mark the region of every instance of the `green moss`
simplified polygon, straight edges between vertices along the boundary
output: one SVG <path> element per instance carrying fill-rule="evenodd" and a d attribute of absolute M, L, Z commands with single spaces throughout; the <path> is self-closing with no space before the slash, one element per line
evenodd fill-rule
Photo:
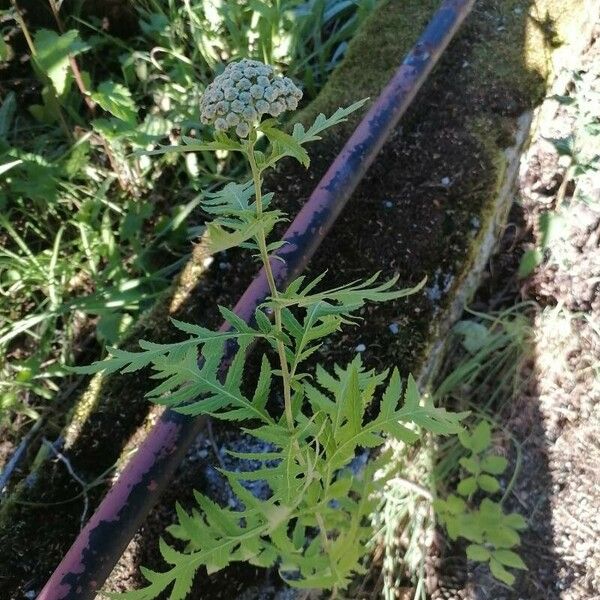
<path fill-rule="evenodd" d="M 383 0 L 365 22 L 360 31 L 351 41 L 344 59 L 338 68 L 332 73 L 324 87 L 313 103 L 299 114 L 298 121 L 310 124 L 319 113 L 329 114 L 341 106 L 347 106 L 359 99 L 368 97 L 375 98 L 387 83 L 406 54 L 415 42 L 439 3 L 435 0 Z M 360 115 L 354 115 L 353 120 L 357 121 Z"/>

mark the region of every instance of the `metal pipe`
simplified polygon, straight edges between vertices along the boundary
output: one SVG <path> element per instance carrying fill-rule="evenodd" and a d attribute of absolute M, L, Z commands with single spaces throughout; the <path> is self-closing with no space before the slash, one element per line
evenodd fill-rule
<path fill-rule="evenodd" d="M 297 276 L 304 268 L 332 226 L 399 119 L 408 107 L 444 50 L 473 6 L 475 0 L 444 0 L 417 42 L 347 142 L 284 235 L 287 244 L 277 253 L 286 261 L 273 260 L 272 266 L 277 281 L 281 285 Z M 81 600 L 94 598 L 148 512 L 156 502 L 191 444 L 206 423 L 203 417 L 192 419 L 170 410 L 166 410 L 96 510 L 38 596 L 38 600 Z M 269 293 L 265 275 L 262 269 L 235 306 L 234 311 L 244 319 L 251 320 L 257 307 Z"/>

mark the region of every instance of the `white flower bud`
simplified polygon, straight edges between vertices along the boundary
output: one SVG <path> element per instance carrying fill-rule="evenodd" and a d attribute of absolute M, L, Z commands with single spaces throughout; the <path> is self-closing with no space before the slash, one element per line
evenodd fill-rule
<path fill-rule="evenodd" d="M 269 111 L 270 106 L 268 102 L 264 100 L 258 100 L 256 103 L 256 109 L 260 115 L 270 112 Z"/>
<path fill-rule="evenodd" d="M 271 102 L 275 101 L 279 94 L 275 88 L 271 86 L 267 86 L 269 87 L 266 87 L 264 93 L 264 97 L 267 101 Z"/>
<path fill-rule="evenodd" d="M 285 110 L 285 106 L 279 101 L 275 101 L 270 104 L 270 109 L 269 111 L 272 116 L 275 117 L 279 116 Z"/>
<path fill-rule="evenodd" d="M 255 84 L 251 86 L 250 90 L 250 94 L 251 94 L 253 98 L 258 99 L 262 98 L 264 93 L 264 87 L 260 85 Z"/>
<path fill-rule="evenodd" d="M 222 100 L 216 104 L 216 114 L 221 116 L 226 114 L 229 110 L 230 106 L 229 107 L 229 102 Z"/>
<path fill-rule="evenodd" d="M 244 118 L 248 121 L 251 122 L 255 121 L 258 117 L 257 111 L 252 107 L 251 106 L 247 106 L 242 113 Z"/>
<path fill-rule="evenodd" d="M 230 128 L 235 127 L 236 134 L 241 137 L 247 137 L 249 133 L 264 114 L 271 114 L 275 118 L 287 110 L 295 110 L 303 94 L 289 78 L 276 75 L 271 67 L 257 61 L 244 59 L 237 62 L 229 64 L 221 74 L 207 88 L 200 101 L 200 119 L 203 124 L 213 124 L 217 131 L 226 131 Z"/>
<path fill-rule="evenodd" d="M 225 119 L 229 127 L 233 127 L 237 126 L 240 122 L 240 116 L 235 113 L 231 112 L 226 115 Z"/>
<path fill-rule="evenodd" d="M 237 98 L 238 90 L 234 87 L 227 87 L 224 91 L 224 99 L 230 102 L 236 99 Z"/>
<path fill-rule="evenodd" d="M 248 136 L 250 129 L 249 125 L 246 123 L 242 122 L 237 125 L 236 129 L 236 133 L 239 137 L 244 138 Z"/>
<path fill-rule="evenodd" d="M 223 118 L 220 117 L 215 120 L 214 125 L 215 129 L 218 131 L 225 131 L 229 128 L 228 127 L 227 121 Z"/>
<path fill-rule="evenodd" d="M 231 103 L 230 107 L 233 112 L 240 113 L 244 110 L 245 106 L 244 103 L 239 100 L 235 100 Z"/>

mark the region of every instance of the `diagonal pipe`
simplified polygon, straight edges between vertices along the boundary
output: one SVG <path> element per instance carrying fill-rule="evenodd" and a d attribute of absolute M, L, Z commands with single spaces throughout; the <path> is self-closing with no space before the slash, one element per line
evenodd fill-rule
<path fill-rule="evenodd" d="M 393 129 L 409 106 L 444 50 L 474 5 L 475 0 L 444 0 L 414 46 L 351 136 L 284 235 L 285 244 L 278 253 L 285 261 L 273 260 L 272 267 L 278 284 L 282 285 L 296 277 L 304 268 L 330 229 Z M 188 417 L 166 409 L 79 535 L 38 596 L 38 600 L 85 600 L 94 598 L 145 517 L 157 501 L 192 442 L 205 426 L 206 419 Z M 250 321 L 257 307 L 269 294 L 265 272 L 261 270 L 233 309 L 243 319 Z M 227 324 L 223 324 L 221 330 L 227 329 Z"/>

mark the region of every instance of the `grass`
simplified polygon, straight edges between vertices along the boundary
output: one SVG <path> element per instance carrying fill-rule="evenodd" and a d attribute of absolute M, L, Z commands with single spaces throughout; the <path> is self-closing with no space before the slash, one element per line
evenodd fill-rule
<path fill-rule="evenodd" d="M 494 416 L 503 405 L 515 398 L 526 383 L 523 378 L 522 363 L 532 355 L 534 337 L 528 314 L 537 307 L 532 303 L 523 303 L 502 311 L 488 314 L 470 311 L 454 328 L 449 341 L 448 360 L 441 370 L 432 394 L 434 402 L 458 410 L 470 410 L 473 416 L 463 423 L 468 430 L 483 419 L 493 422 L 494 439 L 515 446 L 517 458 L 515 471 L 508 475 L 509 482 L 501 502 L 508 496 L 518 474 L 520 449 L 516 441 Z M 443 441 L 428 439 L 415 452 L 399 446 L 394 449 L 397 463 L 407 469 L 405 477 L 392 480 L 382 496 L 382 511 L 378 518 L 380 543 L 383 548 L 384 598 L 397 598 L 398 589 L 410 581 L 412 585 L 411 599 L 427 598 L 425 584 L 427 558 L 434 535 L 436 520 L 433 502 L 436 497 L 445 497 L 450 493 L 455 493 L 453 486 L 458 477 L 460 469 L 459 460 L 467 453 L 455 436 Z"/>
<path fill-rule="evenodd" d="M 248 55 L 275 64 L 302 83 L 307 100 L 315 96 L 345 53 L 348 41 L 377 0 L 267 0 L 255 2 L 213 3 L 203 0 L 147 0 L 126 6 L 113 19 L 130 20 L 133 32 L 125 38 L 102 26 L 102 15 L 85 12 L 77 2 L 69 13 L 60 10 L 50 0 L 45 12 L 27 13 L 17 1 L 3 15 L 4 44 L 0 48 L 0 64 L 8 87 L 1 92 L 0 112 L 0 423 L 12 428 L 47 413 L 70 378 L 63 367 L 83 355 L 92 358 L 103 353 L 104 345 L 119 343 L 141 311 L 150 306 L 188 260 L 190 244 L 202 231 L 202 215 L 196 210 L 202 190 L 243 175 L 243 167 L 226 154 L 214 159 L 209 153 L 151 160 L 131 154 L 160 140 L 175 141 L 182 132 L 201 137 L 206 133 L 198 121 L 197 106 L 202 90 L 227 61 Z M 46 11 L 51 23 L 35 24 Z"/>

